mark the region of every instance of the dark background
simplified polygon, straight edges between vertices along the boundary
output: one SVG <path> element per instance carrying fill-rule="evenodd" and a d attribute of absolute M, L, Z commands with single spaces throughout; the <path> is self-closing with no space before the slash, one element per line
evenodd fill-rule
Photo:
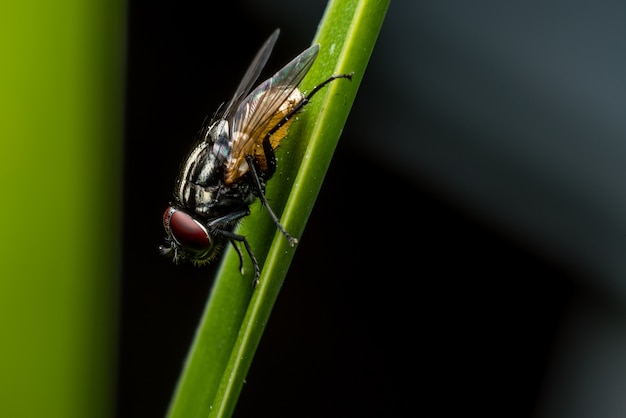
<path fill-rule="evenodd" d="M 403 5 L 393 2 L 322 190 L 253 363 L 234 415 L 239 417 L 402 416 L 458 416 L 473 413 L 484 417 L 607 416 L 622 407 L 619 387 L 623 387 L 623 252 L 625 248 L 623 183 L 624 127 L 619 112 L 624 86 L 619 18 L 624 10 L 618 3 L 600 2 L 591 11 L 570 2 L 505 5 L 493 1 Z M 309 1 L 305 5 L 286 2 L 129 2 L 125 178 L 124 266 L 119 364 L 118 417 L 163 417 L 211 287 L 216 265 L 201 269 L 173 265 L 157 253 L 164 234 L 160 217 L 170 198 L 178 167 L 205 117 L 231 96 L 256 50 L 276 26 L 283 32 L 268 66 L 267 76 L 309 45 L 325 7 L 324 1 Z"/>

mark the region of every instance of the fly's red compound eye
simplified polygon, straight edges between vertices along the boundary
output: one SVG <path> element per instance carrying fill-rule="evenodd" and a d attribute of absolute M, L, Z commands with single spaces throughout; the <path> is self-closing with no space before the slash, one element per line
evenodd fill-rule
<path fill-rule="evenodd" d="M 175 241 L 187 250 L 198 252 L 203 252 L 209 249 L 212 244 L 211 239 L 205 227 L 199 222 L 186 213 L 169 206 L 164 213 L 163 222 L 165 228 Z"/>

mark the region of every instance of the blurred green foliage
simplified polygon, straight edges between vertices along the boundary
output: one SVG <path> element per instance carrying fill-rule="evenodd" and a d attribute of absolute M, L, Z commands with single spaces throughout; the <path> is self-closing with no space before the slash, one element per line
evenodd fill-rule
<path fill-rule="evenodd" d="M 55 2 L 37 1 L 10 1 L 0 4 L 0 175 L 3 220 L 0 247 L 0 414 L 6 417 L 103 417 L 112 415 L 115 361 L 116 294 L 120 268 L 120 207 L 122 114 L 125 28 L 125 3 L 118 1 L 96 1 L 60 0 Z"/>

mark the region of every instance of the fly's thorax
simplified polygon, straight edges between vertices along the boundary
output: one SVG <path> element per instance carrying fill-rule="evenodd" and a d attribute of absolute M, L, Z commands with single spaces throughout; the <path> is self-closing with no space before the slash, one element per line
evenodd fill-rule
<path fill-rule="evenodd" d="M 247 206 L 255 200 L 255 196 L 252 183 L 247 175 L 242 177 L 236 184 L 226 184 L 224 180 L 225 165 L 232 152 L 232 143 L 229 132 L 229 124 L 225 119 L 219 119 L 208 128 L 204 137 L 191 151 L 183 165 L 176 184 L 175 195 L 175 201 L 183 208 L 206 220 L 221 216 L 238 207 Z"/>
<path fill-rule="evenodd" d="M 191 150 L 182 166 L 176 185 L 175 194 L 175 199 L 182 206 L 190 209 L 202 216 L 211 216 L 211 207 L 217 204 L 223 183 L 224 163 L 230 154 L 231 142 L 229 136 L 228 121 L 221 119 L 214 122 L 207 130 L 201 141 Z"/>
<path fill-rule="evenodd" d="M 183 165 L 176 184 L 175 197 L 180 204 L 185 207 L 194 207 L 199 204 L 204 204 L 214 199 L 215 191 L 219 183 L 221 169 L 215 155 L 212 151 L 212 144 L 205 141 L 201 142 L 191 151 Z"/>

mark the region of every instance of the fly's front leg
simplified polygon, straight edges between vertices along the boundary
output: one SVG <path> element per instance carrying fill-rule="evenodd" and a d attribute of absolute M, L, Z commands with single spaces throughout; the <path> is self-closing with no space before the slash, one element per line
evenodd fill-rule
<path fill-rule="evenodd" d="M 229 230 L 215 228 L 215 225 L 219 225 L 225 223 L 229 224 L 236 222 L 250 214 L 249 210 L 245 209 L 214 219 L 206 225 L 215 234 L 228 239 L 234 247 L 239 257 L 240 263 L 240 271 L 243 276 L 244 272 L 244 267 L 243 256 L 236 242 L 242 242 L 244 245 L 253 265 L 254 271 L 254 278 L 253 282 L 255 286 L 258 284 L 260 275 L 260 267 L 250 245 L 245 236 L 237 234 Z"/>
<path fill-rule="evenodd" d="M 215 232 L 230 240 L 238 254 L 240 261 L 240 270 L 242 275 L 244 274 L 243 263 L 243 258 L 242 254 L 240 250 L 236 244 L 236 242 L 241 242 L 243 243 L 250 258 L 252 262 L 254 270 L 254 276 L 253 283 L 255 287 L 257 286 L 259 281 L 260 275 L 260 267 L 258 262 L 254 254 L 250 245 L 245 236 L 234 233 L 230 231 L 222 230 L 216 230 Z"/>

